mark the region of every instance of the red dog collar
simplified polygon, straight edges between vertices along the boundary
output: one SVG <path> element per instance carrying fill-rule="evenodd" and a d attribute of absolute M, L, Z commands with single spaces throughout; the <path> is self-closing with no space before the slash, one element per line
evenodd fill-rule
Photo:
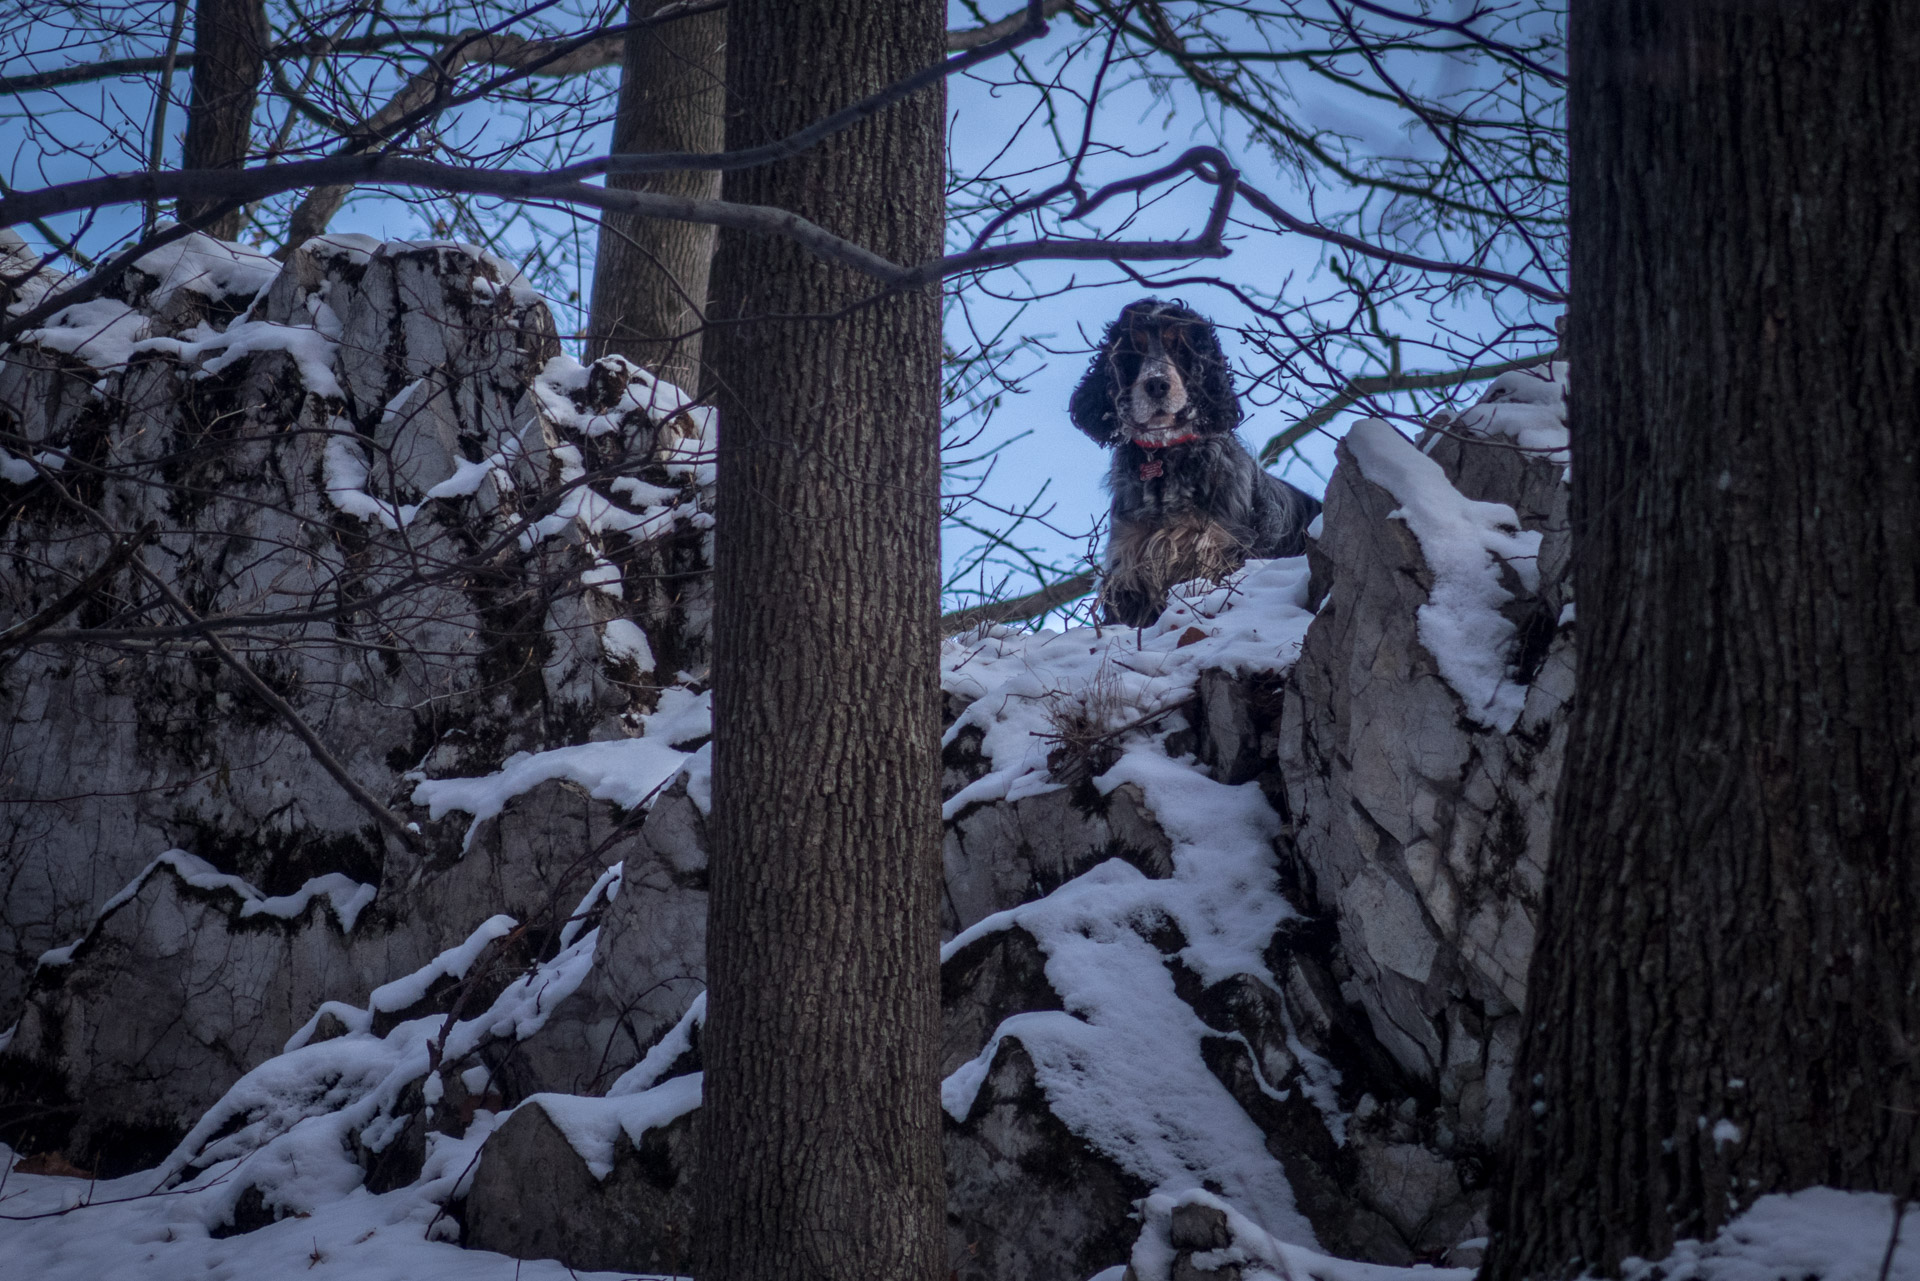
<path fill-rule="evenodd" d="M 1175 439 L 1158 443 L 1151 443 L 1137 439 L 1133 442 L 1144 450 L 1152 451 L 1190 442 L 1198 439 L 1197 433 L 1190 433 Z M 1156 457 L 1139 464 L 1139 476 L 1143 481 L 1158 478 L 1164 473 L 1164 461 Z"/>

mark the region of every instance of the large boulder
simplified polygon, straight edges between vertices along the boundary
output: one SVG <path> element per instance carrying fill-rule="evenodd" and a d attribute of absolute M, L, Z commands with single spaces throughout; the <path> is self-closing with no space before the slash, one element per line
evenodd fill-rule
<path fill-rule="evenodd" d="M 709 413 L 617 357 L 583 367 L 561 355 L 547 306 L 510 265 L 474 247 L 321 237 L 281 264 L 196 235 L 134 265 L 100 300 L 65 311 L 0 356 L 0 424 L 37 448 L 0 466 L 18 509 L 0 536 L 0 597 L 22 619 L 63 601 L 47 638 L 4 654 L 8 823 L 0 839 L 0 1026 L 20 1022 L 0 1048 L 6 1138 L 108 1165 L 169 1146 L 243 1074 L 278 1052 L 324 998 L 356 1005 L 502 912 L 527 927 L 530 959 L 550 954 L 563 917 L 610 864 L 630 859 L 645 929 L 613 928 L 650 999 L 610 993 L 543 1057 L 531 1046 L 516 1067 L 524 1088 L 583 1088 L 628 1064 L 698 986 L 703 909 L 681 900 L 705 871 L 653 854 L 636 818 L 704 738 L 705 577 L 712 475 Z M 225 635 L 233 662 L 194 637 L 189 617 L 246 618 Z M 143 530 L 136 569 L 113 533 Z M 91 596 L 69 600 L 71 584 L 105 566 Z M 272 690 L 277 707 L 255 693 L 238 663 Z M 324 761 L 302 741 L 308 727 L 327 745 Z"/>

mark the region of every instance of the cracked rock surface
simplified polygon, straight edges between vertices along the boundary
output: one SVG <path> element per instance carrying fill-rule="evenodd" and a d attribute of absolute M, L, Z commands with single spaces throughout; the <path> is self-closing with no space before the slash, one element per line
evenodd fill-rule
<path fill-rule="evenodd" d="M 198 640 L 125 567 L 60 625 L 122 630 L 108 655 L 52 642 L 5 654 L 7 822 L 0 832 L 0 1024 L 20 1022 L 0 1054 L 0 1121 L 29 1149 L 112 1172 L 150 1167 L 251 1072 L 362 1048 L 388 1072 L 340 1158 L 377 1195 L 428 1187 L 466 1245 L 588 1268 L 686 1270 L 708 859 L 705 692 L 709 475 L 676 458 L 708 436 L 632 366 L 566 362 L 544 306 L 507 267 L 474 249 L 313 241 L 245 296 L 130 276 L 108 300 L 125 310 L 123 351 L 31 341 L 0 355 L 0 426 L 67 462 L 19 486 L 16 516 L 0 532 L 0 597 L 17 618 L 42 610 L 109 553 L 81 503 L 123 530 L 159 526 L 139 555 L 205 617 L 362 599 L 372 604 L 234 638 L 246 661 L 326 740 L 357 783 L 416 829 L 407 840 L 381 828 Z M 1563 461 L 1529 432 L 1554 416 L 1560 383 L 1509 379 L 1417 454 L 1438 467 L 1437 501 L 1511 508 L 1507 542 L 1538 551 L 1483 566 L 1503 626 L 1493 662 L 1520 709 L 1505 731 L 1468 706 L 1421 629 L 1442 572 L 1398 494 L 1344 444 L 1308 563 L 1259 562 L 1233 585 L 1188 592 L 1155 628 L 1033 637 L 997 628 L 949 642 L 942 1035 L 950 1265 L 956 1278 L 1083 1277 L 1131 1261 L 1139 1278 L 1225 1276 L 1278 1240 L 1381 1263 L 1444 1262 L 1484 1230 L 1486 1159 L 1503 1126 L 1572 688 L 1573 633 Z M 288 1207 L 256 1190 L 222 1210 L 233 1233 L 271 1224 Z M 463 1057 L 442 1061 L 419 1047 L 459 1025 Z M 422 563 L 466 567 L 399 592 Z M 135 483 L 136 468 L 162 468 L 175 489 Z M 240 1137 L 200 1136 L 207 1162 Z M 431 799 L 456 781 L 469 809 Z"/>

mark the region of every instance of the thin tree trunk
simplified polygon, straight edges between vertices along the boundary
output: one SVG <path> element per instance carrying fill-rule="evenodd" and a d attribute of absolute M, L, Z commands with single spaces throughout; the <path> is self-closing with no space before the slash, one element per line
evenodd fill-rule
<path fill-rule="evenodd" d="M 698 328 L 704 317 L 715 230 L 712 226 L 610 214 L 603 220 L 596 259 L 587 347 L 590 358 L 612 353 L 625 355 L 689 391 L 698 392 L 701 340 Z M 628 32 L 611 150 L 615 152 L 718 152 L 724 147 L 726 9 Z M 655 176 L 613 175 L 609 185 L 711 199 L 720 196 L 718 172 L 687 171 Z M 639 22 L 664 5 L 664 0 L 632 0 L 628 21 Z"/>
<path fill-rule="evenodd" d="M 924 291 L 821 319 L 865 298 L 871 283 L 778 239 L 728 232 L 719 239 L 708 361 L 722 416 L 716 541 L 715 744 L 706 1073 L 696 1240 L 701 1281 L 928 1281 L 946 1274 L 938 1086 L 937 549 L 940 319 L 937 295 Z M 933 0 L 740 0 L 730 9 L 728 149 L 772 141 L 941 57 L 943 13 Z M 925 92 L 791 161 L 727 176 L 727 199 L 791 209 L 900 262 L 923 261 L 942 245 L 942 92 Z"/>
<path fill-rule="evenodd" d="M 1813 1185 L 1912 1192 L 1920 1112 L 1920 664 L 1920 242 L 1920 29 L 1896 0 L 1820 4 L 1575 0 L 1571 32 L 1573 494 L 1580 616 L 1579 702 L 1560 803 L 1503 1182 L 1497 1190 L 1490 1281 L 1616 1271 L 1624 1256 L 1663 1257 L 1677 1238 L 1709 1236 L 1756 1196 Z"/>
<path fill-rule="evenodd" d="M 246 160 L 269 36 L 263 0 L 197 0 L 194 16 L 194 62 L 188 119 L 183 146 L 183 169 L 239 168 Z M 237 209 L 207 227 L 207 233 L 225 240 L 240 234 L 244 212 Z M 199 216 L 218 202 L 182 199 L 177 210 L 182 220 Z"/>

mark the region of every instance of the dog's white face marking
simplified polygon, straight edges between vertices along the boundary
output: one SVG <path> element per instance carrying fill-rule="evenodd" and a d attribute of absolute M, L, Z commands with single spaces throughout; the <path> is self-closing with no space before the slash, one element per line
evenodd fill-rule
<path fill-rule="evenodd" d="M 1186 435 L 1187 383 L 1181 376 L 1179 364 L 1168 356 L 1158 329 L 1143 328 L 1130 335 L 1140 356 L 1140 372 L 1134 375 L 1133 384 L 1120 399 L 1135 441 L 1150 447 L 1165 444 Z"/>

